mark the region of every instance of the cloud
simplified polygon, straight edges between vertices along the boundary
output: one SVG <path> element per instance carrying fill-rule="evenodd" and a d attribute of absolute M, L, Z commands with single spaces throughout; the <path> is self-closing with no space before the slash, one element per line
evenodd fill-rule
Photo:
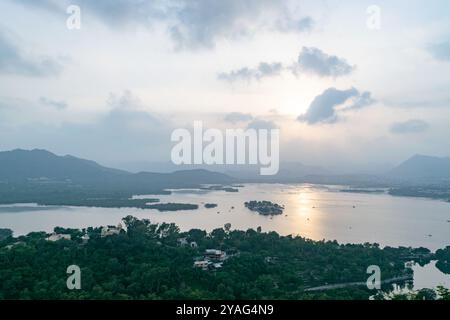
<path fill-rule="evenodd" d="M 292 68 L 294 73 L 303 72 L 309 73 L 317 75 L 321 77 L 334 77 L 334 78 L 347 75 L 353 72 L 355 67 L 350 65 L 346 60 L 333 55 L 329 55 L 317 48 L 311 47 L 303 47 L 302 51 L 301 51 L 296 64 Z"/>
<path fill-rule="evenodd" d="M 432 54 L 434 58 L 443 61 L 450 61 L 450 41 L 449 41 L 433 45 L 429 47 L 429 49 L 430 53 Z"/>
<path fill-rule="evenodd" d="M 102 126 L 109 129 L 113 128 L 115 132 L 119 132 L 124 129 L 130 131 L 139 133 L 140 131 L 145 132 L 151 132 L 153 127 L 154 128 L 162 127 L 164 121 L 159 120 L 158 118 L 143 110 L 145 108 L 138 97 L 134 96 L 131 91 L 127 90 L 120 95 L 110 94 L 106 104 L 110 107 L 110 111 L 108 115 L 101 120 L 105 123 Z"/>
<path fill-rule="evenodd" d="M 355 68 L 347 63 L 345 60 L 336 56 L 330 56 L 319 49 L 311 47 L 312 48 L 303 47 L 297 62 L 292 67 L 284 67 L 281 62 L 274 62 L 272 63 L 262 62 L 255 68 L 244 67 L 233 71 L 220 73 L 217 79 L 232 82 L 243 80 L 248 82 L 254 79 L 256 80 L 260 80 L 267 77 L 272 77 L 280 75 L 285 70 L 291 70 L 296 76 L 300 73 L 308 73 L 317 75 L 321 77 L 338 77 L 350 74 Z M 370 96 L 362 96 L 360 103 L 371 103 Z"/>
<path fill-rule="evenodd" d="M 94 0 L 96 1 L 88 0 L 10 0 L 30 8 L 45 10 L 58 15 L 66 15 L 67 8 L 71 5 L 79 5 L 82 15 L 94 16 L 103 23 L 114 28 L 122 27 L 133 24 L 136 25 L 150 25 L 151 21 L 158 16 L 159 11 L 158 6 L 158 1 L 126 0 Z"/>
<path fill-rule="evenodd" d="M 64 101 L 58 101 L 50 99 L 45 97 L 41 97 L 39 100 L 39 102 L 43 105 L 49 106 L 61 110 L 67 108 L 67 103 Z"/>
<path fill-rule="evenodd" d="M 277 125 L 272 121 L 265 120 L 261 119 L 256 119 L 254 120 L 248 124 L 247 129 L 254 129 L 258 130 L 262 129 L 269 130 L 276 129 L 277 127 Z"/>
<path fill-rule="evenodd" d="M 311 31 L 313 24 L 313 18 L 304 15 L 300 16 L 292 14 L 292 5 L 287 1 L 259 0 L 157 0 L 153 1 L 131 0 L 21 0 L 17 2 L 30 7 L 44 9 L 54 13 L 64 14 L 68 5 L 72 4 L 79 5 L 83 14 L 94 16 L 107 25 L 114 28 L 126 27 L 131 25 L 148 27 L 155 23 L 163 23 L 175 44 L 177 49 L 213 48 L 220 39 L 248 38 L 255 34 L 264 30 L 283 32 L 304 32 Z"/>
<path fill-rule="evenodd" d="M 301 19 L 296 23 L 296 25 L 297 29 L 302 32 L 309 32 L 313 29 L 315 24 L 314 20 L 310 17 L 305 17 Z"/>
<path fill-rule="evenodd" d="M 308 17 L 304 17 L 297 20 L 293 19 L 283 19 L 278 21 L 278 30 L 286 32 L 292 31 L 305 32 L 311 32 L 315 26 L 315 22 L 312 17 L 306 16 Z"/>
<path fill-rule="evenodd" d="M 246 67 L 226 73 L 221 73 L 218 75 L 218 79 L 230 82 L 233 82 L 241 80 L 247 81 L 256 80 L 260 80 L 264 78 L 273 77 L 279 75 L 283 69 L 283 65 L 280 63 L 270 63 L 262 62 L 255 68 L 250 68 Z"/>
<path fill-rule="evenodd" d="M 253 117 L 251 114 L 245 113 L 235 112 L 233 112 L 228 114 L 224 117 L 224 121 L 235 124 L 239 122 L 247 122 L 253 119 Z"/>
<path fill-rule="evenodd" d="M 358 109 L 368 106 L 369 106 L 376 102 L 376 100 L 372 98 L 372 94 L 370 92 L 366 91 L 362 93 L 354 99 L 353 104 L 345 108 L 345 110 Z"/>
<path fill-rule="evenodd" d="M 16 74 L 24 76 L 43 77 L 48 76 L 52 76 L 60 74 L 63 68 L 59 61 L 48 57 L 31 57 L 23 53 L 21 49 L 14 44 L 10 38 L 0 29 L 0 73 L 7 74 Z"/>
<path fill-rule="evenodd" d="M 164 11 L 171 8 L 160 7 L 160 4 L 164 4 L 164 2 L 158 1 L 126 0 L 97 0 L 93 1 L 89 0 L 79 0 L 79 2 L 81 9 L 86 8 L 87 13 L 90 13 L 98 17 L 104 23 L 114 28 L 132 25 L 149 26 L 154 22 L 164 18 Z"/>
<path fill-rule="evenodd" d="M 62 12 L 66 11 L 62 9 L 61 4 L 63 3 L 53 0 L 14 0 L 15 2 L 26 6 L 30 6 L 38 9 L 42 9 L 54 12 L 62 11 Z"/>
<path fill-rule="evenodd" d="M 183 0 L 178 2 L 181 6 L 175 12 L 176 21 L 170 29 L 172 38 L 177 44 L 179 48 L 214 47 L 215 43 L 220 39 L 233 39 L 245 37 L 250 37 L 256 33 L 265 30 L 274 30 L 280 32 L 291 32 L 295 31 L 300 32 L 309 31 L 312 27 L 312 18 L 304 17 L 296 17 L 286 13 L 291 11 L 286 1 L 259 0 L 230 0 L 224 1 L 218 0 L 214 1 L 202 0 Z"/>
<path fill-rule="evenodd" d="M 429 129 L 429 124 L 426 122 L 422 120 L 417 119 L 413 119 L 405 122 L 401 122 L 395 123 L 391 126 L 390 131 L 395 134 L 403 134 L 416 133 L 420 133 L 425 131 Z"/>
<path fill-rule="evenodd" d="M 140 110 L 144 106 L 134 104 L 140 100 L 127 91 L 119 95 L 113 95 L 108 99 L 107 104 L 109 111 L 100 114 L 94 119 L 88 122 L 72 122 L 70 118 L 63 122 L 54 123 L 35 117 L 30 116 L 29 121 L 18 124 L 15 119 L 23 114 L 23 110 L 27 109 L 25 104 L 20 103 L 19 106 L 13 106 L 11 102 L 5 101 L 10 108 L 2 111 L 2 101 L 0 100 L 1 119 L 8 118 L 4 123 L 0 122 L 0 133 L 3 138 L 0 144 L 2 149 L 25 148 L 38 148 L 49 149 L 62 154 L 74 154 L 108 163 L 109 161 L 154 160 L 168 161 L 170 157 L 170 149 L 171 145 L 170 136 L 174 126 L 171 119 L 157 114 Z M 33 110 L 37 113 L 42 111 Z"/>
<path fill-rule="evenodd" d="M 120 110 L 123 109 L 138 109 L 143 107 L 139 98 L 133 95 L 133 93 L 129 90 L 125 90 L 122 94 L 118 95 L 113 93 L 110 93 L 110 94 L 107 101 L 108 106 L 112 109 Z"/>
<path fill-rule="evenodd" d="M 361 108 L 369 105 L 374 102 L 369 92 L 360 93 L 357 89 L 353 88 L 346 90 L 339 90 L 335 88 L 329 88 L 323 92 L 323 93 L 316 97 L 310 105 L 306 113 L 298 117 L 298 121 L 307 123 L 311 125 L 321 123 L 335 123 L 338 119 L 338 112 L 343 111 Z M 350 102 L 350 105 L 345 106 L 345 102 Z M 341 108 L 337 108 L 341 106 Z"/>

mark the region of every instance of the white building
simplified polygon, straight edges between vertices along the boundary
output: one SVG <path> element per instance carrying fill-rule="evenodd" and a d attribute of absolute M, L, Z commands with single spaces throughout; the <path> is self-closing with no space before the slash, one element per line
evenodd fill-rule
<path fill-rule="evenodd" d="M 223 251 L 215 249 L 207 249 L 205 252 L 205 257 L 210 258 L 208 259 L 212 259 L 221 260 L 222 261 L 226 259 L 226 253 Z"/>
<path fill-rule="evenodd" d="M 119 223 L 117 227 L 111 226 L 103 227 L 101 231 L 101 237 L 105 237 L 113 235 L 119 235 L 122 230 L 122 225 Z"/>
<path fill-rule="evenodd" d="M 25 242 L 19 241 L 20 242 L 16 242 L 10 245 L 5 246 L 6 249 L 10 250 L 14 247 L 18 246 L 19 245 L 25 245 Z"/>
<path fill-rule="evenodd" d="M 211 262 L 204 260 L 202 261 L 195 261 L 194 263 L 194 267 L 204 269 L 202 270 L 207 270 L 209 265 L 211 264 Z"/>
<path fill-rule="evenodd" d="M 183 247 L 189 244 L 188 243 L 188 242 L 186 238 L 178 238 L 177 241 L 179 246 Z"/>
<path fill-rule="evenodd" d="M 60 234 L 54 233 L 45 239 L 48 241 L 54 242 L 57 241 L 64 239 L 67 240 L 71 240 L 71 235 L 67 234 Z"/>
<path fill-rule="evenodd" d="M 87 243 L 90 239 L 90 237 L 87 233 L 85 234 L 81 237 L 83 243 Z"/>

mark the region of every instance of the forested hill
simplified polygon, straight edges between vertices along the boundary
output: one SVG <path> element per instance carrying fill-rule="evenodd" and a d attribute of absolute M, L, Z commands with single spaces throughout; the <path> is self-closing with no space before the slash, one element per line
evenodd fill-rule
<path fill-rule="evenodd" d="M 17 150 L 0 152 L 0 180 L 17 181 L 33 179 L 66 180 L 66 179 L 77 180 L 90 180 L 104 178 L 110 176 L 124 176 L 129 174 L 127 172 L 108 168 L 102 166 L 93 161 L 85 160 L 68 155 L 64 156 L 58 156 L 48 151 L 36 149 L 30 151 L 18 149 Z"/>
<path fill-rule="evenodd" d="M 393 169 L 388 173 L 393 177 L 399 177 L 404 179 L 415 180 L 434 179 L 435 181 L 444 180 L 450 180 L 450 158 L 443 158 L 428 156 L 420 155 L 416 155 L 405 161 L 398 166 Z"/>
<path fill-rule="evenodd" d="M 125 228 L 117 234 L 102 236 L 101 228 L 88 228 L 83 230 L 55 228 L 55 232 L 70 235 L 70 240 L 47 241 L 48 233 L 36 232 L 17 238 L 8 237 L 0 242 L 0 299 L 204 299 L 235 299 L 242 300 L 265 299 L 367 299 L 375 293 L 364 286 L 314 292 L 309 292 L 305 289 L 328 284 L 355 282 L 365 282 L 368 276 L 366 272 L 368 266 L 375 265 L 381 267 L 383 279 L 411 275 L 411 270 L 405 267 L 405 261 L 409 261 L 411 255 L 430 252 L 422 249 L 380 247 L 376 245 L 340 245 L 334 241 L 314 241 L 292 236 L 284 237 L 274 232 L 266 233 L 251 230 L 243 231 L 218 228 L 210 233 L 195 229 L 181 233 L 176 225 L 163 223 L 158 225 L 129 216 L 124 219 Z M 81 290 L 68 290 L 66 285 L 67 269 L 70 265 L 80 266 L 81 274 Z M 195 262 L 205 258 L 209 248 L 219 250 L 221 256 L 208 258 L 211 263 L 205 270 L 195 267 Z M 180 239 L 197 245 L 181 245 Z"/>
<path fill-rule="evenodd" d="M 224 174 L 203 170 L 186 170 L 169 173 L 152 173 L 148 172 L 134 173 L 105 167 L 93 161 L 77 158 L 73 156 L 59 156 L 44 150 L 14 150 L 0 152 L 0 191 L 12 191 L 12 187 L 15 193 L 28 192 L 35 190 L 42 192 L 55 189 L 59 191 L 68 190 L 84 190 L 89 189 L 104 192 L 116 191 L 129 193 L 162 191 L 167 188 L 175 188 L 192 187 L 204 184 L 228 184 L 233 182 L 232 178 Z"/>

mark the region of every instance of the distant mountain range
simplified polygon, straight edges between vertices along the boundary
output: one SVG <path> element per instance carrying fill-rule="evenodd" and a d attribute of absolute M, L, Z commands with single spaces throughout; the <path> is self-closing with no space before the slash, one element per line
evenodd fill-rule
<path fill-rule="evenodd" d="M 109 191 L 145 192 L 158 191 L 170 188 L 181 188 L 194 187 L 203 184 L 226 184 L 250 182 L 267 182 L 290 183 L 300 182 L 361 185 L 392 185 L 398 183 L 424 183 L 450 181 L 450 158 L 442 158 L 417 155 L 400 164 L 383 175 L 337 175 L 319 167 L 308 166 L 294 162 L 281 164 L 278 175 L 265 177 L 259 175 L 259 166 L 226 166 L 222 168 L 218 166 L 207 167 L 222 172 L 215 172 L 199 167 L 189 170 L 181 170 L 163 173 L 147 172 L 132 173 L 127 171 L 105 167 L 93 161 L 78 158 L 70 155 L 58 156 L 48 151 L 35 149 L 30 151 L 17 149 L 18 150 L 0 152 L 0 182 L 8 184 L 19 183 L 49 184 L 55 183 L 75 185 Z"/>
<path fill-rule="evenodd" d="M 68 179 L 78 181 L 97 179 L 115 176 L 127 175 L 126 171 L 107 168 L 100 165 L 95 162 L 74 157 L 69 155 L 63 156 L 58 156 L 48 151 L 35 149 L 30 151 L 18 149 L 17 150 L 0 152 L 0 180 L 17 181 L 31 179 L 39 179 L 64 180 Z"/>
<path fill-rule="evenodd" d="M 388 174 L 390 176 L 402 179 L 416 181 L 425 181 L 429 180 L 431 181 L 450 180 L 450 158 L 446 157 L 442 158 L 422 155 L 415 155 L 391 170 Z"/>
<path fill-rule="evenodd" d="M 84 187 L 99 188 L 110 190 L 154 191 L 169 188 L 179 188 L 197 186 L 201 184 L 230 184 L 235 180 L 225 174 L 203 170 L 186 170 L 169 173 L 155 173 L 145 172 L 135 173 L 104 167 L 95 162 L 70 156 L 58 156 L 48 151 L 35 149 L 30 151 L 17 149 L 17 150 L 0 152 L 0 181 L 4 183 L 28 183 L 32 182 L 44 184 L 56 183 L 77 184 Z"/>
<path fill-rule="evenodd" d="M 297 182 L 306 176 L 313 175 L 330 175 L 332 172 L 324 168 L 317 166 L 311 166 L 305 165 L 299 162 L 284 162 L 280 163 L 279 172 L 273 176 L 260 176 L 260 165 L 254 165 L 184 165 L 178 166 L 170 162 L 134 162 L 132 163 L 120 164 L 119 167 L 132 172 L 146 171 L 167 173 L 182 169 L 185 170 L 196 170 L 200 169 L 222 173 L 234 178 L 243 182 Z"/>

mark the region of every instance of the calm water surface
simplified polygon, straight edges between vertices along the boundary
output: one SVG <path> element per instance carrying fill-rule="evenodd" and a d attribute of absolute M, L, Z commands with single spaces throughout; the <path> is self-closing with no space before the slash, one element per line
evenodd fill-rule
<path fill-rule="evenodd" d="M 147 218 L 154 222 L 174 222 L 183 230 L 194 228 L 210 230 L 221 227 L 226 223 L 231 223 L 233 229 L 243 229 L 262 227 L 263 231 L 276 231 L 282 235 L 296 234 L 316 240 L 337 240 L 343 243 L 354 243 L 375 242 L 385 246 L 422 246 L 433 250 L 450 245 L 450 203 L 434 200 L 391 196 L 386 194 L 367 194 L 338 192 L 343 187 L 332 186 L 263 184 L 251 184 L 243 186 L 238 193 L 230 193 L 223 191 L 177 190 L 172 195 L 157 196 L 163 202 L 193 203 L 201 206 L 197 211 L 159 212 L 155 210 L 70 207 L 38 207 L 31 205 L 0 206 L 0 227 L 13 229 L 16 235 L 25 234 L 31 231 L 51 231 L 56 226 L 79 228 L 119 223 L 124 216 L 131 215 L 141 218 Z M 268 200 L 285 206 L 284 214 L 273 218 L 262 216 L 245 208 L 243 203 L 250 200 Z M 219 207 L 212 209 L 207 209 L 202 206 L 206 203 L 216 203 Z M 152 194 L 148 198 L 156 198 Z M 146 198 L 146 196 L 140 196 L 136 198 Z"/>

